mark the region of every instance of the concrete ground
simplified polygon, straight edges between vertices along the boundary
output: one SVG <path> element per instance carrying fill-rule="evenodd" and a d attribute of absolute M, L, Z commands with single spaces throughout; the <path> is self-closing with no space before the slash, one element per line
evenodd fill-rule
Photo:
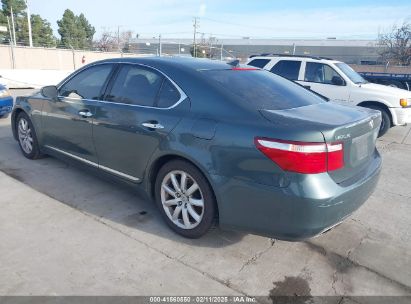
<path fill-rule="evenodd" d="M 411 296 L 411 127 L 397 127 L 390 130 L 377 144 L 384 160 L 382 176 L 376 191 L 360 209 L 343 223 L 326 234 L 305 242 L 291 243 L 242 233 L 216 230 L 198 240 L 189 240 L 179 237 L 168 229 L 153 204 L 140 198 L 131 190 L 105 181 L 53 158 L 31 161 L 24 158 L 11 134 L 10 119 L 2 119 L 0 125 L 0 295 L 243 295 L 271 297 L 277 295 L 340 296 L 328 299 L 334 303 L 375 302 L 375 298 L 352 298 L 356 296 Z M 398 297 L 396 301 L 405 303 L 409 299 Z"/>

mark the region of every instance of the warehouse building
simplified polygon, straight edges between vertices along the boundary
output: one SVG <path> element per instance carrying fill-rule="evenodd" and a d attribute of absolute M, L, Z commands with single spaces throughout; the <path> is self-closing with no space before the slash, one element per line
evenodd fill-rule
<path fill-rule="evenodd" d="M 252 39 L 245 37 L 242 39 L 218 39 L 214 38 L 208 39 L 199 39 L 197 43 L 201 46 L 202 51 L 209 57 L 216 58 L 236 57 L 245 60 L 251 55 L 267 53 L 278 54 L 289 54 L 319 56 L 331 58 L 353 64 L 375 64 L 380 63 L 381 59 L 379 53 L 379 48 L 376 40 L 342 40 L 331 38 L 320 40 L 271 39 Z M 165 39 L 153 38 L 149 39 L 139 38 L 130 42 L 130 51 L 139 53 L 156 54 L 159 52 L 161 40 L 161 50 L 162 54 L 177 54 L 189 56 L 192 49 L 193 39 Z"/>

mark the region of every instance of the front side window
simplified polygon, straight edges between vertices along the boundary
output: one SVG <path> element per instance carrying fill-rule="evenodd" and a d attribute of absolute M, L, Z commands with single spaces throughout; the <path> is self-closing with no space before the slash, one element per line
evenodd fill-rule
<path fill-rule="evenodd" d="M 110 92 L 106 97 L 106 100 L 120 103 L 145 106 L 154 106 L 156 98 L 164 78 L 162 75 L 150 69 L 144 67 L 133 65 L 124 65 L 119 72 L 115 80 Z"/>
<path fill-rule="evenodd" d="M 80 72 L 62 86 L 59 90 L 59 94 L 60 96 L 78 99 L 91 99 L 98 100 L 100 97 L 102 89 L 107 80 L 107 79 L 111 72 L 113 67 L 112 64 L 103 64 L 99 65 L 93 66 L 85 70 Z"/>
<path fill-rule="evenodd" d="M 264 66 L 266 66 L 270 60 L 271 59 L 255 59 L 251 61 L 248 64 L 248 65 L 260 68 L 264 68 Z"/>
<path fill-rule="evenodd" d="M 301 61 L 289 60 L 282 60 L 275 64 L 275 65 L 270 71 L 274 73 L 290 80 L 298 80 L 299 73 L 301 64 Z"/>
<path fill-rule="evenodd" d="M 307 62 L 306 64 L 305 77 L 305 81 L 310 82 L 314 82 L 318 83 L 338 85 L 342 85 L 344 81 L 338 73 L 332 68 L 329 65 L 320 63 L 311 62 Z"/>

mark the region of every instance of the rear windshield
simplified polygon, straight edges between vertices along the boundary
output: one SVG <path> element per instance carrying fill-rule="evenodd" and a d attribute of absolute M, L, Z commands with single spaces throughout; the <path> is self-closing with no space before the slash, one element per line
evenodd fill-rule
<path fill-rule="evenodd" d="M 294 108 L 326 102 L 324 100 L 306 89 L 286 79 L 263 70 L 204 70 L 203 72 L 209 80 L 218 86 L 228 91 L 236 97 L 239 102 L 251 104 L 258 109 L 279 110 Z"/>

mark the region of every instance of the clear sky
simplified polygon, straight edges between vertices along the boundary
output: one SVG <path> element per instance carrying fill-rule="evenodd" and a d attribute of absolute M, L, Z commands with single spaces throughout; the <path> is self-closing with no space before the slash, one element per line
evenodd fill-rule
<path fill-rule="evenodd" d="M 65 9 L 69 8 L 77 14 L 84 13 L 90 22 L 96 29 L 96 39 L 104 30 L 116 31 L 119 25 L 121 31 L 130 30 L 142 37 L 148 38 L 160 35 L 166 38 L 191 38 L 193 30 L 193 16 L 200 17 L 200 27 L 197 31 L 206 33 L 206 38 L 211 34 L 219 38 L 238 38 L 242 37 L 261 38 L 320 38 L 335 37 L 341 39 L 365 39 L 377 37 L 378 33 L 389 30 L 395 23 L 399 24 L 406 20 L 411 21 L 411 0 L 333 0 L 296 0 L 290 1 L 270 0 L 166 0 L 61 0 L 28 0 L 30 5 L 31 13 L 39 14 L 50 21 L 57 37 L 57 26 L 56 21 L 60 19 Z"/>

